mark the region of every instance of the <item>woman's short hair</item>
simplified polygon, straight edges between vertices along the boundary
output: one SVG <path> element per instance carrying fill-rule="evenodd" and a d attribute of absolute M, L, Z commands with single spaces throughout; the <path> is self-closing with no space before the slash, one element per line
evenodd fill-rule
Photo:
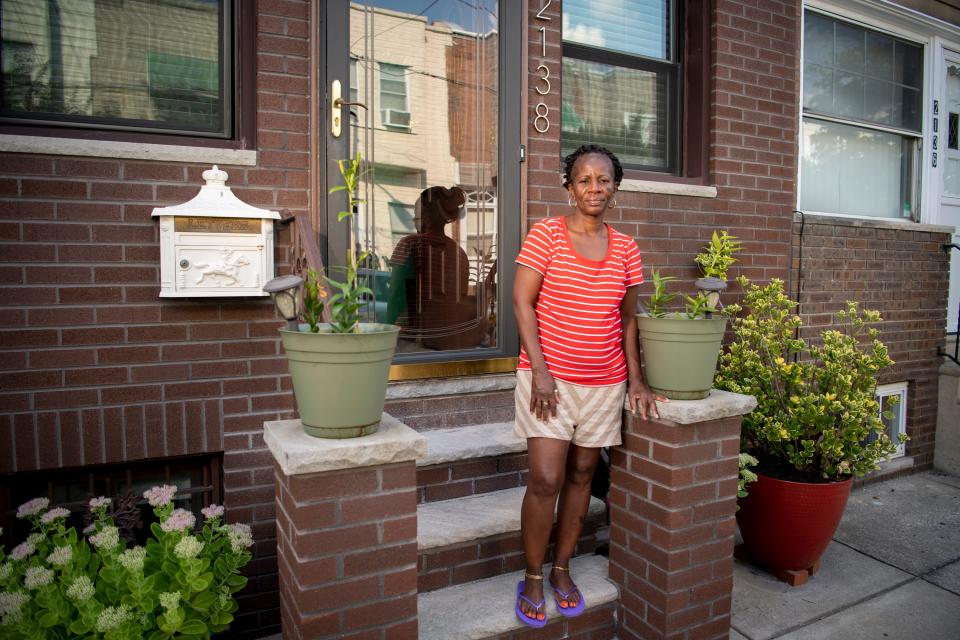
<path fill-rule="evenodd" d="M 568 187 L 571 183 L 571 176 L 573 168 L 577 160 L 582 156 L 592 154 L 596 154 L 603 155 L 610 159 L 614 169 L 614 180 L 615 184 L 619 185 L 623 178 L 623 169 L 616 155 L 606 148 L 599 145 L 591 144 L 584 144 L 568 155 L 564 159 L 563 183 L 564 188 Z"/>

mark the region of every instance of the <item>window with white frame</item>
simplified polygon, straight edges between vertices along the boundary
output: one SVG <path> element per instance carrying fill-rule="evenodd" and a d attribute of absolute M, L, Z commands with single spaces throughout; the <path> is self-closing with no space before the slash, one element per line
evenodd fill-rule
<path fill-rule="evenodd" d="M 393 64 L 380 63 L 380 105 L 381 121 L 383 126 L 389 128 L 410 129 L 410 115 L 408 103 L 407 67 Z"/>
<path fill-rule="evenodd" d="M 919 150 L 922 133 L 923 69 L 924 46 L 888 34 L 809 10 L 804 13 L 803 84 L 803 109 L 801 138 L 800 208 L 805 211 L 886 218 L 918 220 L 920 156 Z"/>
<path fill-rule="evenodd" d="M 882 421 L 885 426 L 887 435 L 894 443 L 898 442 L 900 434 L 906 434 L 907 382 L 900 382 L 892 384 L 879 385 L 876 390 L 876 398 L 880 405 L 878 410 Z M 893 458 L 902 457 L 905 453 L 905 443 L 898 443 L 897 451 L 893 454 Z"/>

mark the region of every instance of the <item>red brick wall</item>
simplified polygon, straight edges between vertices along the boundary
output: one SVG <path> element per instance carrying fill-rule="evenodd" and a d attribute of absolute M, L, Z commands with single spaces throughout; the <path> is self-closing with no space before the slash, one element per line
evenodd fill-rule
<path fill-rule="evenodd" d="M 733 581 L 733 560 L 740 426 L 741 418 L 737 416 L 684 425 L 661 419 L 647 421 L 625 415 L 624 446 L 612 449 L 610 505 L 610 578 L 619 586 L 621 595 L 618 637 L 626 639 L 701 638 L 727 638 L 729 634 Z"/>
<path fill-rule="evenodd" d="M 910 230 L 876 228 L 868 225 L 848 223 L 841 220 L 807 215 L 803 227 L 802 266 L 800 262 L 800 222 L 794 223 L 794 282 L 791 297 L 796 297 L 798 271 L 800 312 L 806 326 L 803 333 L 804 338 L 814 338 L 831 325 L 833 314 L 845 308 L 847 300 L 859 301 L 862 307 L 880 310 L 882 318 L 880 339 L 886 343 L 896 364 L 881 374 L 880 384 L 908 381 L 907 429 L 911 439 L 906 448 L 907 455 L 913 456 L 916 468 L 932 467 L 937 414 L 939 357 L 936 349 L 944 344 L 950 258 L 941 248 L 949 240 L 949 234 Z"/>
<path fill-rule="evenodd" d="M 393 464 L 288 476 L 279 466 L 275 466 L 279 567 L 284 591 L 283 638 L 417 638 L 417 566 L 416 477 L 414 460 Z"/>
<path fill-rule="evenodd" d="M 272 462 L 262 441 L 262 422 L 293 415 L 285 362 L 275 334 L 279 324 L 270 301 L 258 299 L 159 300 L 158 225 L 150 216 L 152 208 L 181 203 L 197 194 L 206 165 L 12 154 L 0 158 L 0 473 L 223 451 L 227 520 L 251 522 L 258 541 L 249 573 L 253 579 L 234 629 L 268 630 L 278 622 Z M 277 210 L 306 210 L 308 199 L 308 65 L 309 3 L 304 0 L 259 0 L 257 28 L 257 166 L 224 166 L 236 196 L 254 205 Z M 285 270 L 286 252 L 283 246 L 277 251 L 278 271 Z M 289 230 L 278 232 L 279 245 L 288 244 Z"/>
<path fill-rule="evenodd" d="M 740 273 L 759 280 L 787 276 L 791 211 L 795 202 L 799 86 L 800 2 L 796 0 L 757 2 L 716 0 L 712 11 L 711 30 L 710 173 L 705 182 L 718 188 L 717 198 L 619 192 L 617 196 L 618 208 L 607 213 L 607 219 L 618 229 L 635 237 L 642 252 L 648 279 L 652 269 L 682 278 L 673 290 L 689 289 L 690 282 L 699 275 L 692 260 L 714 229 L 726 229 L 743 240 L 743 253 L 733 275 Z M 560 74 L 561 6 L 553 2 L 545 13 L 552 21 L 538 21 L 535 16 L 542 3 L 531 2 L 529 20 L 530 57 L 527 63 L 529 86 L 538 86 L 537 65 L 546 64 L 551 71 L 552 91 L 544 100 L 552 115 L 550 131 L 540 135 L 533 127 L 536 104 L 541 98 L 531 89 L 527 106 L 528 140 L 528 211 L 529 221 L 568 213 L 567 194 L 560 186 L 560 96 L 563 89 Z M 547 28 L 547 57 L 541 57 L 540 28 Z"/>

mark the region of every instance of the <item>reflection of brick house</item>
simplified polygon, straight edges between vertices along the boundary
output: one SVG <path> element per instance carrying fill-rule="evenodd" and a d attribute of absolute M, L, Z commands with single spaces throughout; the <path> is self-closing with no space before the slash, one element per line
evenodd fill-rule
<path fill-rule="evenodd" d="M 451 155 L 456 159 L 460 180 L 459 185 L 467 194 L 467 214 L 463 221 L 452 226 L 451 235 L 466 252 L 471 262 L 472 284 L 483 281 L 496 259 L 496 238 L 498 219 L 495 178 L 498 140 L 495 127 L 486 127 L 478 133 L 476 123 L 492 122 L 498 109 L 498 94 L 490 89 L 495 83 L 499 65 L 497 56 L 498 36 L 494 32 L 478 39 L 473 33 L 465 37 L 454 32 L 452 45 L 447 52 L 447 78 L 465 79 L 452 83 L 450 89 L 449 112 Z"/>
<path fill-rule="evenodd" d="M 263 440 L 263 423 L 296 416 L 286 362 L 275 333 L 280 323 L 269 301 L 253 298 L 160 300 L 158 226 L 149 216 L 154 207 L 181 203 L 196 194 L 202 172 L 215 162 L 228 171 L 235 195 L 252 205 L 310 216 L 327 238 L 325 180 L 336 154 L 318 141 L 328 132 L 326 29 L 335 1 L 262 0 L 236 3 L 237 82 L 233 130 L 220 137 L 95 128 L 86 122 L 59 127 L 6 117 L 0 125 L 0 507 L 5 518 L 20 499 L 50 490 L 58 501 L 81 501 L 91 489 L 104 493 L 161 479 L 192 488 L 192 507 L 223 500 L 229 521 L 252 522 L 257 543 L 233 636 L 252 638 L 277 630 L 280 621 L 274 462 Z M 888 472 L 930 468 L 939 452 L 937 382 L 947 309 L 950 258 L 941 250 L 958 218 L 957 177 L 931 165 L 934 96 L 945 95 L 939 127 L 948 134 L 958 98 L 946 69 L 960 62 L 960 11 L 946 3 L 801 0 L 685 2 L 689 49 L 684 51 L 684 115 L 677 123 L 680 162 L 673 173 L 630 169 L 609 222 L 636 238 L 647 266 L 689 282 L 697 275 L 691 260 L 714 228 L 728 229 L 744 242 L 738 272 L 757 280 L 786 279 L 812 332 L 830 324 L 830 314 L 851 298 L 884 312 L 883 335 L 897 364 L 881 381 L 906 388 L 905 423 L 912 440 Z M 558 184 L 563 130 L 611 131 L 613 137 L 665 137 L 668 128 L 649 118 L 656 90 L 650 83 L 587 74 L 578 94 L 564 71 L 561 5 L 555 2 L 538 22 L 539 3 L 524 3 L 528 33 L 502 28 L 478 41 L 469 31 L 423 15 L 376 9 L 377 33 L 389 29 L 370 60 L 355 51 L 359 126 L 350 145 L 375 152 L 371 208 L 381 206 L 368 230 L 384 255 L 410 228 L 390 226 L 391 215 L 411 222 L 410 206 L 426 185 L 462 186 L 474 199 L 467 215 L 491 214 L 482 225 L 450 231 L 467 252 L 495 247 L 501 270 L 513 261 L 500 247 L 520 243 L 521 229 L 536 219 L 568 212 L 567 195 Z M 801 127 L 816 124 L 802 104 L 802 18 L 805 10 L 922 47 L 925 73 L 921 130 L 894 133 L 916 147 L 921 222 L 792 213 L 798 206 L 805 150 Z M 509 421 L 513 411 L 509 345 L 502 359 L 442 362 L 443 353 L 428 353 L 427 379 L 392 383 L 388 411 L 421 432 Z M 412 490 L 423 503 L 523 485 L 525 464 L 523 451 L 420 468 Z M 513 538 L 503 538 L 462 562 L 437 556 L 437 570 L 421 567 L 423 590 L 519 567 Z M 380 63 L 423 71 L 407 75 L 409 126 L 383 126 Z M 534 130 L 540 63 L 552 69 L 552 91 L 541 99 L 553 118 L 548 132 Z M 291 272 L 296 259 L 291 226 L 278 227 L 277 273 Z M 181 6 L 209 7 L 214 2 L 183 0 L 166 16 L 184 40 L 197 41 Z M 497 321 L 510 324 L 509 280 L 501 280 Z M 613 105 L 596 105 L 598 91 L 613 81 L 624 89 Z M 479 95 L 518 67 L 527 82 Z M 330 592 L 362 599 L 373 575 L 362 573 L 356 586 Z M 516 135 L 490 124 L 505 111 L 518 123 Z M 13 23 L 4 13 L 4 52 L 16 49 Z M 85 75 L 94 63 L 92 47 L 71 63 Z M 418 589 L 414 580 L 392 584 L 408 602 Z M 160 52 L 207 60 L 209 48 Z M 132 103 L 144 102 L 144 86 L 121 94 Z M 527 59 L 500 59 L 504 51 L 527 51 Z M 693 579 L 713 564 L 685 567 Z M 947 159 L 960 157 L 946 135 Z M 720 622 L 730 600 L 717 599 Z M 156 5 L 100 2 L 97 7 Z M 956 274 L 950 320 L 956 322 Z M 499 15 L 522 6 L 503 1 Z M 103 33 L 123 22 L 111 16 Z M 477 82 L 448 83 L 451 75 Z M 43 46 L 42 29 L 30 37 Z M 698 26 L 703 49 L 693 45 Z"/>

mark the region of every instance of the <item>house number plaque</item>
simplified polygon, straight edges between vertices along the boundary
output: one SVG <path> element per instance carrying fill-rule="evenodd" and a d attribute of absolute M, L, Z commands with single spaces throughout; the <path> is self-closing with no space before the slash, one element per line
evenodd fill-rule
<path fill-rule="evenodd" d="M 261 219 L 243 218 L 224 218 L 177 216 L 175 220 L 175 231 L 180 232 L 211 233 L 228 233 L 259 234 L 261 230 Z"/>
<path fill-rule="evenodd" d="M 536 69 L 538 76 L 534 89 L 539 96 L 544 97 L 551 93 L 551 72 L 549 66 L 545 63 L 539 65 Z M 550 128 L 550 111 L 547 104 L 542 100 L 535 106 L 535 116 L 533 124 L 536 131 L 542 134 L 548 132 Z M 544 13 L 552 3 L 552 0 L 545 0 L 534 19 L 548 23 L 552 19 Z M 541 57 L 546 58 L 546 26 L 540 26 L 538 30 L 541 38 Z"/>

